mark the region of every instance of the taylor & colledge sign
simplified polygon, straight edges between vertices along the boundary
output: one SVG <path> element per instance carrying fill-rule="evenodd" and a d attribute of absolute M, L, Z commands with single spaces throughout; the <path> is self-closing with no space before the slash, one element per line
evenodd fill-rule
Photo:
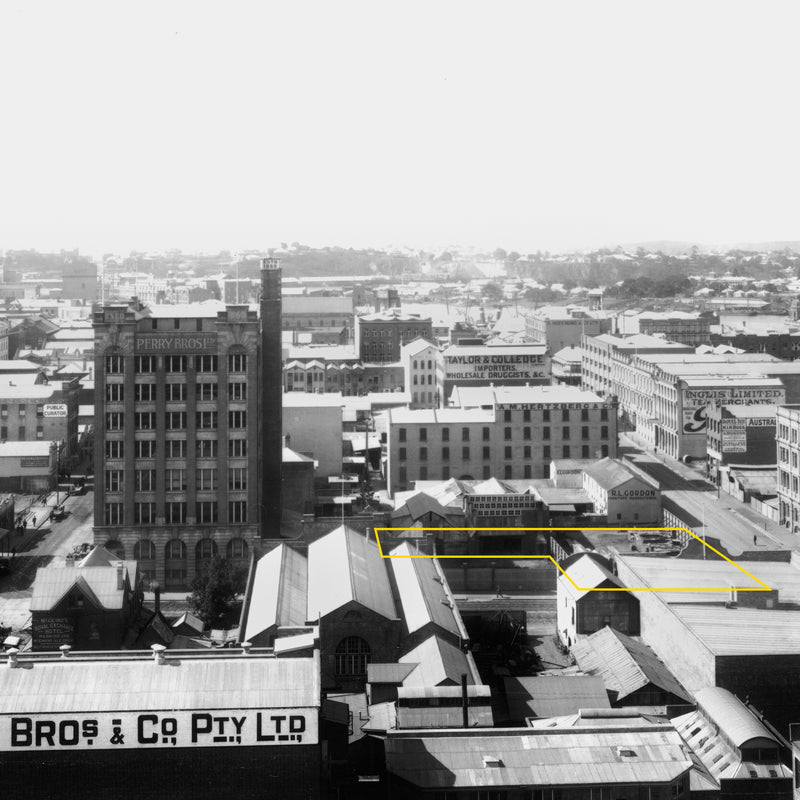
<path fill-rule="evenodd" d="M 0 751 L 113 750 L 150 748 L 239 747 L 309 744 L 318 744 L 317 710 L 313 709 L 225 709 L 210 711 L 171 711 L 113 712 L 73 714 L 4 714 L 0 726 Z"/>

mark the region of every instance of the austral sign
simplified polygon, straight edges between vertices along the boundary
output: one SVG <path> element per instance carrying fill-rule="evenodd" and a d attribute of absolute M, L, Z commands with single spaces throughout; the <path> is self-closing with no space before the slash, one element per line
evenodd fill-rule
<path fill-rule="evenodd" d="M 194 334 L 181 332 L 179 333 L 136 334 L 134 342 L 134 349 L 136 353 L 161 353 L 166 355 L 194 353 L 198 354 L 216 352 L 217 346 L 217 338 L 216 333 L 202 333 Z"/>
<path fill-rule="evenodd" d="M 310 744 L 318 744 L 317 711 L 310 709 L 226 709 L 209 711 L 169 711 L 115 712 L 67 714 L 0 715 L 0 752 L 76 750 L 114 750 L 166 748 L 241 747 Z"/>

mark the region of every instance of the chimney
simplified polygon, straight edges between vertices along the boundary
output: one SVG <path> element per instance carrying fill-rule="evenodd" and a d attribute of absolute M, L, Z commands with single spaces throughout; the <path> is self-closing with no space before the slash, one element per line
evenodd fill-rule
<path fill-rule="evenodd" d="M 12 669 L 18 666 L 18 660 L 19 649 L 15 648 L 12 648 L 7 651 L 7 666 Z"/>
<path fill-rule="evenodd" d="M 467 682 L 467 674 L 463 673 L 461 676 L 462 714 L 463 727 L 468 729 L 469 725 L 468 697 Z"/>
<path fill-rule="evenodd" d="M 118 562 L 116 565 L 117 581 L 117 589 L 120 590 L 124 589 L 124 566 L 122 562 Z"/>
<path fill-rule="evenodd" d="M 282 453 L 282 396 L 283 392 L 281 334 L 281 275 L 280 260 L 276 258 L 264 258 L 261 262 L 261 364 L 260 387 L 262 436 L 261 441 L 261 538 L 279 538 L 281 529 Z"/>

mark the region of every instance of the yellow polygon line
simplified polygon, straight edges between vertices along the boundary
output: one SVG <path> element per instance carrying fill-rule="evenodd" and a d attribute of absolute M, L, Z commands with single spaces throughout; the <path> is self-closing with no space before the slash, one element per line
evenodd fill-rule
<path fill-rule="evenodd" d="M 436 528 L 374 527 L 375 535 L 381 557 L 389 559 L 401 558 L 478 559 L 549 559 L 572 585 L 579 591 L 654 591 L 661 592 L 726 591 L 772 591 L 770 587 L 686 528 L 680 527 L 594 528 L 491 527 L 475 528 Z M 495 531 L 548 531 L 552 532 L 569 531 L 601 531 L 606 532 L 635 530 L 644 531 L 684 531 L 720 557 L 734 566 L 756 582 L 763 588 L 751 587 L 629 587 L 601 588 L 579 587 L 561 567 L 551 555 L 429 555 L 425 554 L 413 555 L 387 555 L 383 553 L 378 531 L 421 531 L 461 530 L 472 531 L 482 530 Z"/>

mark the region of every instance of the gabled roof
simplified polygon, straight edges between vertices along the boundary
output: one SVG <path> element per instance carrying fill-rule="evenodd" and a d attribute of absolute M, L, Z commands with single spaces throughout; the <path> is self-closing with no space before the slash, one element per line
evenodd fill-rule
<path fill-rule="evenodd" d="M 638 477 L 631 471 L 620 461 L 606 457 L 597 462 L 584 468 L 584 473 L 590 477 L 604 489 L 609 490 L 617 488 Z"/>
<path fill-rule="evenodd" d="M 37 569 L 30 606 L 31 611 L 47 611 L 57 606 L 72 589 L 76 588 L 95 606 L 109 610 L 122 608 L 124 599 L 124 589 L 118 589 L 117 569 L 112 566 L 94 566 L 96 567 L 72 568 L 45 567 Z"/>
<path fill-rule="evenodd" d="M 565 570 L 566 574 L 559 575 L 558 582 L 566 592 L 576 598 L 582 597 L 592 590 L 600 587 L 607 583 L 614 587 L 625 588 L 615 575 L 588 555 L 584 554 Z"/>
<path fill-rule="evenodd" d="M 305 556 L 285 544 L 281 544 L 260 558 L 256 564 L 252 585 L 252 591 L 242 635 L 244 640 L 250 640 L 274 626 L 303 626 L 306 620 L 306 598 L 308 578 L 308 564 Z"/>
<path fill-rule="evenodd" d="M 388 619 L 398 619 L 385 562 L 376 543 L 368 540 L 362 535 L 343 525 L 332 532 L 310 544 L 308 550 L 308 594 L 307 619 L 311 621 L 326 615 L 350 602 L 356 602 Z"/>
<path fill-rule="evenodd" d="M 443 574 L 438 568 L 434 559 L 414 557 L 420 555 L 420 551 L 405 541 L 392 551 L 389 561 L 397 590 L 399 601 L 409 635 L 429 624 L 433 624 L 455 637 L 466 639 L 467 635 Z"/>
<path fill-rule="evenodd" d="M 460 684 L 462 674 L 466 674 L 468 684 L 476 683 L 471 666 L 465 654 L 455 646 L 450 644 L 437 635 L 432 635 L 400 658 L 399 663 L 418 663 L 417 667 L 411 672 L 403 683 L 404 686 L 437 686 L 447 683 Z"/>
<path fill-rule="evenodd" d="M 572 652 L 580 668 L 584 671 L 601 678 L 608 690 L 616 694 L 616 700 L 620 701 L 649 684 L 691 702 L 691 697 L 647 645 L 621 633 L 610 627 L 606 627 L 588 636 L 580 639 L 573 645 Z"/>
<path fill-rule="evenodd" d="M 401 517 L 410 516 L 413 521 L 417 521 L 427 514 L 434 514 L 445 520 L 448 519 L 447 511 L 438 500 L 425 492 L 419 492 L 407 498 L 404 504 L 393 511 L 391 515 L 393 519 Z"/>

